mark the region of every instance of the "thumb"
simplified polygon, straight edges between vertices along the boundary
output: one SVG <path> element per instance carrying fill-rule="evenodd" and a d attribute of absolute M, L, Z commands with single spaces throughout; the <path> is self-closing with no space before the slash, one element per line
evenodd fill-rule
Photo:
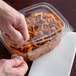
<path fill-rule="evenodd" d="M 24 62 L 23 57 L 19 56 L 16 57 L 10 60 L 10 66 L 15 67 L 19 66 L 20 65 Z"/>

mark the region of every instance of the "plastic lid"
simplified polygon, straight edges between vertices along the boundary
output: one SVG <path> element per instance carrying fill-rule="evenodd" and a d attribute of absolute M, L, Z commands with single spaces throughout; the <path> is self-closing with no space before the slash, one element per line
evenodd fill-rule
<path fill-rule="evenodd" d="M 30 38 L 28 42 L 27 43 L 35 41 L 35 43 L 38 43 L 48 39 L 51 37 L 53 36 L 51 35 L 56 35 L 58 33 L 63 31 L 64 25 L 62 21 L 48 8 L 45 6 L 40 6 L 36 8 L 34 8 L 26 12 L 24 12 L 24 14 L 26 18 L 25 17 L 27 24 L 30 36 Z M 26 44 L 25 42 L 24 44 Z"/>

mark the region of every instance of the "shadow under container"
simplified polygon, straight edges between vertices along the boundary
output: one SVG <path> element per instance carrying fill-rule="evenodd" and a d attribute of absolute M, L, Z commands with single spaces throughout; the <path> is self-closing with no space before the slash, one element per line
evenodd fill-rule
<path fill-rule="evenodd" d="M 19 43 L 19 45 L 15 43 L 13 43 L 9 41 L 4 37 L 5 33 L 2 33 L 0 38 L 2 42 L 9 51 L 10 53 L 22 56 L 24 57 L 24 59 L 26 62 L 35 60 L 37 58 L 42 55 L 47 53 L 48 52 L 52 50 L 60 43 L 62 36 L 66 33 L 73 30 L 72 29 L 71 27 L 65 18 L 54 8 L 51 4 L 42 2 L 43 3 L 39 3 L 25 8 L 21 10 L 20 9 L 20 13 L 22 13 L 25 17 L 27 24 L 28 29 L 30 37 L 30 39 L 26 42 L 24 42 L 24 43 L 20 45 Z"/>

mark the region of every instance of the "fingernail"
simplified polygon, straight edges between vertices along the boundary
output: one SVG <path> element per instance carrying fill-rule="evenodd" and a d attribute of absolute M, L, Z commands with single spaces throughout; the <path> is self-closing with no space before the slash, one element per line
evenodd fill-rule
<path fill-rule="evenodd" d="M 30 37 L 30 36 L 28 34 L 27 39 L 28 41 Z"/>
<path fill-rule="evenodd" d="M 23 60 L 23 57 L 22 56 L 18 56 L 19 61 L 20 60 Z"/>
<path fill-rule="evenodd" d="M 14 54 L 10 57 L 13 58 L 18 57 L 16 56 L 18 55 Z"/>
<path fill-rule="evenodd" d="M 23 58 L 20 56 L 19 55 L 16 59 L 16 61 L 19 65 L 20 64 L 23 62 Z"/>
<path fill-rule="evenodd" d="M 27 37 L 23 39 L 25 40 L 23 41 L 28 41 L 30 37 L 27 33 Z"/>

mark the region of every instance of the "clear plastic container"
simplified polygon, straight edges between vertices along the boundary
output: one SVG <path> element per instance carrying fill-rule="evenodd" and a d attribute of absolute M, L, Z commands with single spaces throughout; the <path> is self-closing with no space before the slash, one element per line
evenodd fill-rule
<path fill-rule="evenodd" d="M 63 35 L 68 32 L 73 30 L 65 18 L 54 8 L 51 4 L 42 2 L 43 3 L 39 3 L 25 8 L 21 10 L 20 9 L 20 13 L 22 13 L 25 17 L 27 24 L 30 36 L 30 39 L 26 42 L 25 42 L 21 45 L 20 45 L 13 43 L 12 43 L 5 38 L 4 39 L 1 35 L 1 40 L 2 42 L 9 51 L 13 54 L 20 55 L 24 57 L 25 61 L 32 61 L 39 57 L 40 56 L 54 49 L 59 43 Z"/>

